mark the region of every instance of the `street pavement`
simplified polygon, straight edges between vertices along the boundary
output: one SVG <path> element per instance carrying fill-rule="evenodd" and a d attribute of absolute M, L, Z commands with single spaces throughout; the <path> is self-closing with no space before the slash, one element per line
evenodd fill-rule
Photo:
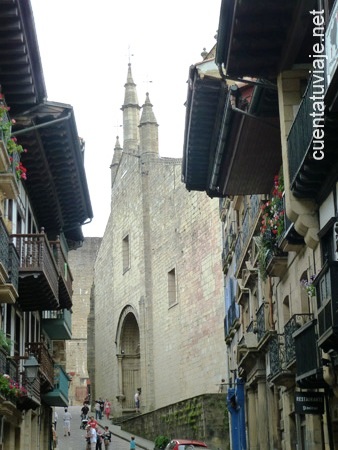
<path fill-rule="evenodd" d="M 71 436 L 64 436 L 63 421 L 64 408 L 59 407 L 55 408 L 58 414 L 58 422 L 56 428 L 58 439 L 58 445 L 57 450 L 86 450 L 85 431 L 86 430 L 80 429 L 81 419 L 80 414 L 81 406 L 69 406 L 68 411 L 72 414 L 71 427 Z M 108 450 L 129 450 L 129 443 L 131 434 L 121 430 L 120 426 L 112 425 L 107 419 L 97 420 L 102 429 L 107 425 L 112 433 L 112 439 Z M 145 450 L 154 450 L 154 443 L 137 436 L 135 436 L 136 447 Z M 102 450 L 105 450 L 104 445 L 102 445 Z M 91 414 L 95 417 L 95 413 Z"/>

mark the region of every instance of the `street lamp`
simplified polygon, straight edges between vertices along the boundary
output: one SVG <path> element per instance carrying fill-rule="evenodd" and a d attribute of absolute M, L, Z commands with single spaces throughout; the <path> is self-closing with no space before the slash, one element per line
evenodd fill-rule
<path fill-rule="evenodd" d="M 23 365 L 23 366 L 25 370 L 25 376 L 29 383 L 33 383 L 37 377 L 38 373 L 38 368 L 39 370 L 40 365 L 34 355 L 30 354 L 28 358 Z"/>

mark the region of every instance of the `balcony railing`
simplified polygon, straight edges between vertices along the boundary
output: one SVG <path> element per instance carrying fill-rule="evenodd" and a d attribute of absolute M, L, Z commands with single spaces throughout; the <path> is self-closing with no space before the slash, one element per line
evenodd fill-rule
<path fill-rule="evenodd" d="M 43 342 L 36 342 L 32 343 L 26 343 L 26 352 L 35 356 L 38 361 L 40 365 L 39 369 L 39 373 L 41 382 L 41 391 L 49 391 L 54 383 L 54 363 L 52 358 L 46 346 Z"/>
<path fill-rule="evenodd" d="M 316 287 L 318 312 L 318 341 L 319 345 L 324 351 L 328 351 L 333 348 L 337 348 L 338 342 L 338 261 L 333 261 L 325 264 L 320 272 L 315 279 L 313 283 Z"/>
<path fill-rule="evenodd" d="M 58 279 L 59 275 L 57 266 L 47 238 L 43 231 L 39 234 L 15 234 L 11 236 L 13 242 L 19 255 L 19 289 L 20 293 L 19 300 L 20 305 L 23 310 L 42 310 L 57 309 L 59 305 Z"/>
<path fill-rule="evenodd" d="M 276 334 L 271 337 L 269 344 L 269 348 L 268 352 L 269 362 L 269 369 L 268 380 L 279 386 L 279 385 L 289 387 L 293 385 L 295 381 L 295 374 L 289 370 L 288 370 L 286 362 L 286 355 L 285 336 L 282 334 Z"/>
<path fill-rule="evenodd" d="M 63 407 L 68 406 L 68 399 L 69 383 L 70 379 L 64 370 L 61 365 L 54 365 L 54 383 L 53 390 L 43 395 L 44 402 L 51 406 L 59 406 Z"/>
<path fill-rule="evenodd" d="M 312 141 L 313 127 L 312 118 L 309 114 L 313 112 L 313 93 L 312 77 L 309 82 L 290 132 L 288 138 L 288 150 L 289 172 L 292 187 L 295 182 L 296 177 L 300 167 L 303 162 Z"/>
<path fill-rule="evenodd" d="M 0 347 L 0 373 L 3 374 L 7 374 L 11 377 L 10 378 L 16 381 L 18 381 L 18 365 L 16 361 L 10 358 L 8 353 L 5 349 Z"/>

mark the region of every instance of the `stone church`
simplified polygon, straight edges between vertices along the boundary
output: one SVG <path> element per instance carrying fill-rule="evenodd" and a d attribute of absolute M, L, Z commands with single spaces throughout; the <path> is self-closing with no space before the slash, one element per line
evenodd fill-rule
<path fill-rule="evenodd" d="M 224 296 L 221 260 L 222 245 L 219 201 L 210 199 L 205 193 L 188 192 L 181 180 L 181 159 L 159 157 L 158 124 L 147 92 L 143 106 L 139 105 L 136 87 L 129 64 L 123 104 L 123 146 L 116 140 L 111 168 L 111 211 L 103 238 L 96 258 L 88 330 L 88 350 L 93 356 L 88 367 L 91 382 L 92 396 L 106 398 L 112 402 L 112 413 L 116 416 L 135 411 L 134 393 L 141 388 L 140 405 L 141 414 L 203 394 L 218 392 L 218 385 L 225 372 L 224 313 Z"/>

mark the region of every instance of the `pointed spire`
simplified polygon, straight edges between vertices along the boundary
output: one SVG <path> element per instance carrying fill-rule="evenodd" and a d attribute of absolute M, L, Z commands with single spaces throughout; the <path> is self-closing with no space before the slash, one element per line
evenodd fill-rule
<path fill-rule="evenodd" d="M 146 98 L 145 102 L 142 107 L 142 112 L 140 122 L 140 126 L 143 124 L 148 123 L 152 123 L 157 125 L 157 122 L 152 108 L 153 106 L 150 101 L 149 97 L 149 93 L 146 93 Z"/>
<path fill-rule="evenodd" d="M 138 127 L 139 123 L 139 113 L 140 107 L 138 103 L 137 93 L 136 89 L 136 85 L 133 80 L 131 69 L 131 65 L 129 62 L 128 67 L 127 82 L 124 86 L 125 88 L 125 92 L 124 103 L 122 107 L 123 115 L 123 126 L 124 138 L 123 147 L 125 152 L 130 152 L 136 154 L 138 153 L 139 137 L 139 131 Z"/>
<path fill-rule="evenodd" d="M 146 97 L 145 102 L 142 107 L 142 113 L 139 127 L 140 129 L 140 151 L 141 155 L 147 155 L 151 154 L 158 157 L 158 124 L 155 117 L 149 97 L 149 93 L 146 93 Z"/>
<path fill-rule="evenodd" d="M 139 108 L 137 93 L 136 89 L 136 85 L 133 80 L 131 68 L 131 63 L 129 63 L 128 66 L 127 82 L 124 86 L 125 88 L 125 92 L 124 103 L 122 107 L 122 111 L 123 109 L 129 106 L 138 106 Z"/>
<path fill-rule="evenodd" d="M 118 168 L 122 155 L 122 151 L 123 151 L 119 141 L 119 136 L 117 136 L 115 145 L 114 150 L 113 158 L 112 162 L 110 166 L 111 172 L 111 185 L 113 185 L 116 175 Z"/>

